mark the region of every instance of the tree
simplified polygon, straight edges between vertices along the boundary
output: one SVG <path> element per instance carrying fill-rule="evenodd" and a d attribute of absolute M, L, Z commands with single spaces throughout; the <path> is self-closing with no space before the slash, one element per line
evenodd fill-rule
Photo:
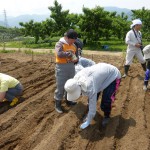
<path fill-rule="evenodd" d="M 54 20 L 55 24 L 56 24 L 54 30 L 57 34 L 58 35 L 62 34 L 61 35 L 68 30 L 69 26 L 68 22 L 67 17 L 69 13 L 69 10 L 63 11 L 62 12 L 62 8 L 61 4 L 58 3 L 57 0 L 54 1 L 54 6 L 48 7 L 48 8 L 51 12 L 51 13 L 50 17 Z"/>
<path fill-rule="evenodd" d="M 109 12 L 105 11 L 104 10 L 102 7 L 97 6 L 96 8 L 92 9 L 87 8 L 83 8 L 83 13 L 85 14 L 81 15 L 80 23 L 79 21 L 79 26 L 83 32 L 84 35 L 87 40 L 88 38 L 88 41 L 99 41 L 99 38 L 102 37 L 106 37 L 106 39 L 108 39 L 110 35 L 110 34 L 109 30 L 111 29 L 111 25 L 112 21 L 109 16 Z"/>
<path fill-rule="evenodd" d="M 35 43 L 37 44 L 38 41 L 41 35 L 41 23 L 37 22 L 35 22 L 32 20 L 26 23 L 20 22 L 20 24 L 19 22 L 20 26 L 24 27 L 22 30 L 22 31 L 26 37 L 28 35 L 35 37 Z"/>
<path fill-rule="evenodd" d="M 124 41 L 125 37 L 125 36 L 127 32 L 129 29 L 129 21 L 127 20 L 128 18 L 129 17 L 122 12 L 120 15 L 116 15 L 118 14 L 115 12 L 111 13 L 110 14 L 112 21 L 112 31 L 113 35 L 118 37 L 118 39 L 123 39 Z"/>
<path fill-rule="evenodd" d="M 8 28 L 1 26 L 0 27 L 0 40 L 7 40 L 8 41 L 13 39 L 14 38 L 22 35 L 21 32 L 21 30 L 20 29 L 15 27 L 13 28 Z"/>
<path fill-rule="evenodd" d="M 56 23 L 55 25 L 55 22 L 51 19 L 46 19 L 46 21 L 43 21 L 41 24 L 41 38 L 44 39 L 45 39 L 45 37 L 49 36 L 53 36 L 53 35 L 55 31 L 54 31 Z"/>

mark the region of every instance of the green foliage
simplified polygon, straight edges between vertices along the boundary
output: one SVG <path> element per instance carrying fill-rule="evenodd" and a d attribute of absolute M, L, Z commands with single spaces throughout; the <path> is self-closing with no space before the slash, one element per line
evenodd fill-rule
<path fill-rule="evenodd" d="M 124 41 L 120 40 L 119 40 L 116 38 L 112 38 L 109 40 L 100 39 L 100 40 L 99 42 L 95 42 L 88 44 L 85 46 L 84 45 L 84 49 L 94 50 L 103 51 L 126 51 L 126 48 L 127 46 Z M 109 47 L 106 49 L 102 48 L 105 46 Z"/>
<path fill-rule="evenodd" d="M 69 14 L 69 10 L 63 11 L 62 10 L 62 5 L 57 2 L 57 0 L 54 1 L 54 6 L 48 7 L 48 8 L 51 12 L 50 18 L 51 17 L 55 22 L 55 24 L 54 31 L 60 35 L 62 35 L 66 32 L 66 28 L 69 28 L 69 24 L 68 22 L 67 15 Z"/>
<path fill-rule="evenodd" d="M 149 9 L 145 9 L 145 7 L 141 8 L 143 9 L 136 10 L 132 10 L 133 14 L 133 18 L 135 19 L 136 18 L 140 18 L 141 19 L 143 23 L 142 32 L 143 37 L 149 41 L 150 39 L 150 10 Z"/>
<path fill-rule="evenodd" d="M 118 41 L 122 41 L 124 45 L 124 40 L 127 32 L 130 30 L 130 26 L 131 22 L 128 19 L 127 15 L 124 12 L 117 16 L 117 12 L 111 12 L 105 11 L 103 7 L 97 6 L 95 8 L 91 9 L 83 7 L 83 14 L 77 14 L 69 13 L 69 10 L 62 10 L 62 5 L 57 2 L 57 0 L 54 0 L 54 6 L 47 7 L 50 11 L 50 17 L 44 21 L 40 22 L 35 22 L 32 20 L 26 23 L 20 22 L 22 29 L 12 28 L 8 28 L 0 27 L 0 33 L 1 45 L 6 42 L 6 47 L 11 45 L 14 47 L 19 45 L 19 47 L 40 48 L 54 48 L 55 44 L 64 33 L 69 29 L 75 29 L 80 37 L 84 43 L 84 47 L 96 50 L 101 48 L 105 45 L 109 45 L 109 50 L 120 50 L 124 49 L 124 46 L 118 46 L 123 44 L 118 42 L 118 45 L 113 45 L 112 38 Z M 133 18 L 141 18 L 143 23 L 142 33 L 143 37 L 148 42 L 150 39 L 150 10 L 144 8 L 137 10 L 132 10 L 133 14 Z M 32 38 L 27 38 L 19 39 L 13 37 L 19 36 L 20 38 L 21 32 L 25 36 L 29 36 Z M 9 43 L 10 40 L 20 40 L 23 42 L 16 43 L 18 42 Z M 102 42 L 105 41 L 105 43 Z"/>
<path fill-rule="evenodd" d="M 27 54 L 33 54 L 33 51 L 29 49 L 30 50 L 24 50 L 24 53 Z"/>
<path fill-rule="evenodd" d="M 41 34 L 41 29 L 40 31 L 41 27 L 41 23 L 37 22 L 35 22 L 32 20 L 30 21 L 28 22 L 30 23 L 26 23 L 20 22 L 20 25 L 24 27 L 22 30 L 22 31 L 25 35 L 25 36 L 29 35 L 34 37 L 35 39 L 35 43 L 37 43 L 39 39 Z"/>
<path fill-rule="evenodd" d="M 26 46 L 24 47 L 37 48 L 54 48 L 55 47 L 55 43 L 61 38 L 59 37 L 54 37 L 52 38 L 48 37 L 43 40 L 40 38 L 38 42 L 35 44 L 34 39 L 35 38 L 27 38 L 22 41 L 22 45 L 23 47 Z"/>
<path fill-rule="evenodd" d="M 0 53 L 13 53 L 17 51 L 14 50 L 0 50 Z"/>
<path fill-rule="evenodd" d="M 15 27 L 16 28 L 8 28 L 0 26 L 0 41 L 8 41 L 15 38 L 16 37 L 20 36 L 21 34 L 21 30 L 20 29 Z"/>
<path fill-rule="evenodd" d="M 119 39 L 120 39 L 124 40 L 125 38 L 125 36 L 128 30 L 129 30 L 129 25 L 130 27 L 129 22 L 127 19 L 129 18 L 123 13 L 121 15 L 113 16 L 110 14 L 112 19 L 112 26 L 111 31 L 113 36 L 115 36 Z"/>
<path fill-rule="evenodd" d="M 83 35 L 84 35 L 84 38 L 88 39 L 90 41 L 99 41 L 99 38 L 105 36 L 103 37 L 107 37 L 111 36 L 108 34 L 110 34 L 109 29 L 111 28 L 111 24 L 112 20 L 109 17 L 109 12 L 105 11 L 104 10 L 102 7 L 97 6 L 96 8 L 92 9 L 87 8 L 83 8 L 83 15 L 81 15 L 81 20 L 80 18 L 79 26 L 81 30 Z"/>

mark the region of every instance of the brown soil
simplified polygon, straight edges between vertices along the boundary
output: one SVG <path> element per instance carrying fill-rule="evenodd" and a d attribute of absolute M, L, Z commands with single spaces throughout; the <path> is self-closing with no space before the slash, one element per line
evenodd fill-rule
<path fill-rule="evenodd" d="M 24 86 L 24 91 L 19 103 L 14 107 L 10 108 L 8 102 L 2 103 L 0 105 L 0 150 L 78 150 L 148 150 L 150 146 L 150 116 L 149 112 L 150 108 L 150 89 L 145 93 L 142 88 L 143 85 L 144 73 L 139 63 L 133 63 L 130 69 L 128 78 L 122 79 L 121 85 L 117 93 L 111 116 L 111 120 L 105 129 L 101 125 L 103 114 L 99 108 L 100 98 L 97 107 L 97 113 L 91 125 L 87 129 L 80 131 L 79 126 L 82 122 L 82 118 L 86 109 L 87 97 L 80 97 L 78 104 L 72 107 L 68 107 L 63 101 L 63 107 L 66 113 L 59 114 L 55 111 L 53 98 L 55 87 L 56 89 L 55 81 L 54 58 L 49 54 L 35 56 L 27 55 L 20 53 L 14 54 L 0 54 L 0 72 L 6 73 L 19 79 Z M 92 58 L 96 62 L 105 62 L 110 63 L 116 66 L 123 72 L 124 57 L 117 55 L 96 54 L 98 55 L 84 55 L 88 58 Z"/>

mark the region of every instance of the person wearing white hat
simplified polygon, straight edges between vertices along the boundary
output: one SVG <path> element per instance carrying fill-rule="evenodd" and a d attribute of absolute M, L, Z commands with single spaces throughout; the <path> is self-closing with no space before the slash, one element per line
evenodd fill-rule
<path fill-rule="evenodd" d="M 142 23 L 140 19 L 136 19 L 134 20 L 133 20 L 131 25 L 131 29 L 126 35 L 125 41 L 127 45 L 128 44 L 127 48 L 126 59 L 124 67 L 124 75 L 121 77 L 125 78 L 127 76 L 129 68 L 131 64 L 134 57 L 135 55 L 139 61 L 140 62 L 142 66 L 144 71 L 146 70 L 146 65 L 145 61 L 143 57 L 142 50 L 143 46 L 142 45 L 142 36 L 140 30 L 142 26 Z"/>
<path fill-rule="evenodd" d="M 81 94 L 88 96 L 88 106 L 89 110 L 86 118 L 84 123 L 79 128 L 83 129 L 90 125 L 91 122 L 96 113 L 96 105 L 100 94 L 99 93 L 103 91 L 101 104 L 101 108 L 104 113 L 104 118 L 102 124 L 103 125 L 105 126 L 108 122 L 110 118 L 110 117 L 112 102 L 114 102 L 116 90 L 118 89 L 121 79 L 121 74 L 119 70 L 114 66 L 109 64 L 103 63 L 99 63 L 89 67 L 85 68 L 78 72 L 74 77 L 74 78 L 67 80 L 64 87 L 67 93 L 67 100 L 71 101 L 75 101 L 79 98 Z"/>
<path fill-rule="evenodd" d="M 148 45 L 144 47 L 143 51 L 144 55 L 144 59 L 146 60 L 147 68 L 146 73 L 145 71 L 145 76 L 143 90 L 147 91 L 145 90 L 147 90 L 148 82 L 150 78 L 150 45 Z"/>

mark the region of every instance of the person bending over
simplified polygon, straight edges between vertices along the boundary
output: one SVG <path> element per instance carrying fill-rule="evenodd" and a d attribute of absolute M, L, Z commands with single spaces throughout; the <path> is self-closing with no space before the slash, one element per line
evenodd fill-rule
<path fill-rule="evenodd" d="M 101 108 L 104 113 L 104 118 L 102 122 L 103 127 L 104 126 L 109 122 L 111 110 L 112 103 L 114 102 L 116 90 L 118 89 L 121 79 L 121 74 L 119 70 L 114 66 L 109 64 L 103 63 L 99 63 L 89 67 L 85 68 L 78 72 L 74 77 L 74 78 L 67 80 L 64 87 L 67 92 L 67 99 L 71 101 L 75 101 L 79 98 L 81 94 L 88 96 L 88 106 L 89 108 L 87 116 L 84 123 L 79 128 L 83 129 L 90 125 L 91 122 L 96 113 L 96 107 L 97 101 L 101 92 L 103 91 L 101 104 Z"/>

